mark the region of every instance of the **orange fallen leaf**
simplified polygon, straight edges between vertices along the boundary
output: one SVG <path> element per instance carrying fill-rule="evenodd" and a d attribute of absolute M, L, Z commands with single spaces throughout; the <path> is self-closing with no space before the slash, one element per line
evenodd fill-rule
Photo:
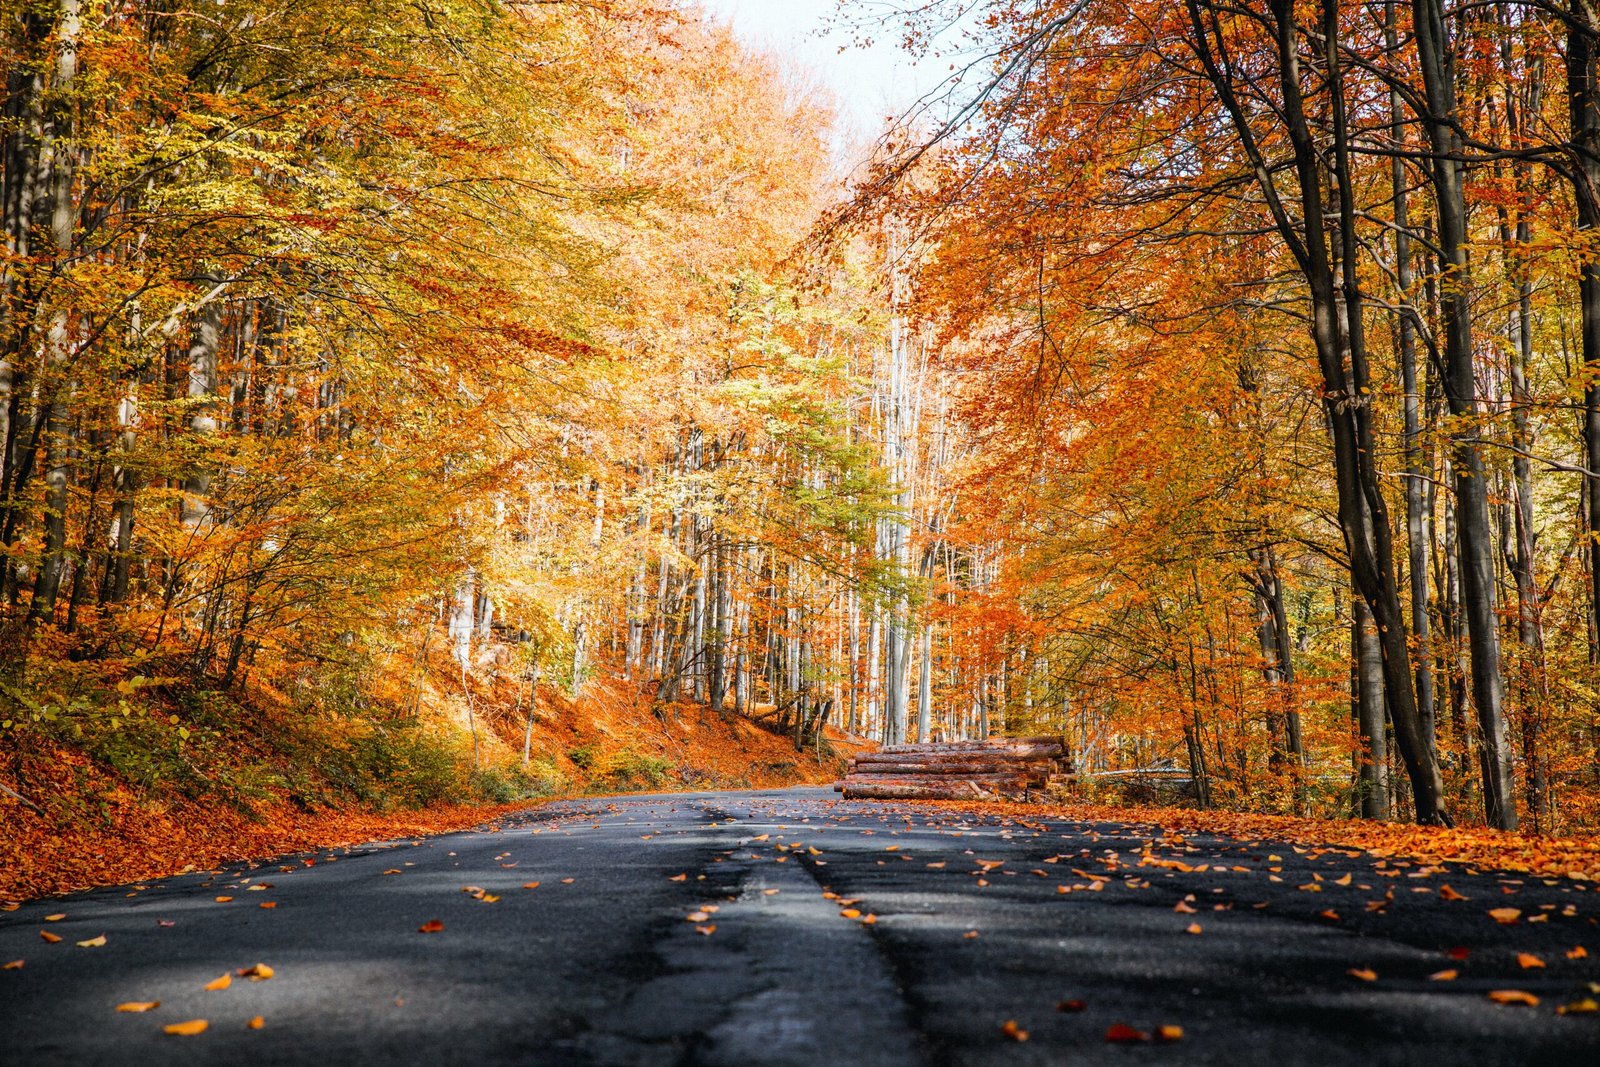
<path fill-rule="evenodd" d="M 402 869 L 395 868 L 391 868 L 382 872 L 383 875 L 397 875 L 403 873 Z"/>
<path fill-rule="evenodd" d="M 1028 1031 L 1021 1028 L 1015 1020 L 1007 1020 L 1000 1027 L 1002 1035 L 1012 1040 L 1020 1042 L 1027 1041 L 1030 1035 Z"/>
<path fill-rule="evenodd" d="M 1470 898 L 1456 891 L 1447 884 L 1442 884 L 1438 891 L 1441 898 L 1446 900 L 1455 901 L 1463 901 Z"/>
<path fill-rule="evenodd" d="M 232 983 L 232 976 L 226 973 L 205 984 L 204 989 L 212 991 L 217 991 L 224 990 L 230 987 Z"/>
<path fill-rule="evenodd" d="M 1109 1043 L 1129 1044 L 1150 1042 L 1151 1038 L 1148 1033 L 1120 1023 L 1108 1028 L 1104 1036 L 1104 1040 Z"/>
<path fill-rule="evenodd" d="M 1362 981 L 1369 982 L 1373 982 L 1377 980 L 1378 976 L 1375 971 L 1369 968 L 1353 968 L 1346 971 L 1348 975 Z"/>
<path fill-rule="evenodd" d="M 224 903 L 230 902 L 234 899 L 232 896 L 222 895 L 214 898 L 217 903 Z"/>
<path fill-rule="evenodd" d="M 1600 1002 L 1591 997 L 1558 1006 L 1556 1010 L 1558 1015 L 1579 1014 L 1591 1014 L 1600 1013 Z"/>
<path fill-rule="evenodd" d="M 1566 958 L 1575 960 L 1580 959 L 1587 958 L 1589 954 L 1586 949 L 1581 944 L 1566 952 Z"/>
<path fill-rule="evenodd" d="M 851 908 L 845 908 L 840 911 L 841 916 L 850 919 L 854 919 L 859 918 L 862 914 L 859 909 Z"/>
<path fill-rule="evenodd" d="M 60 936 L 50 932 L 41 930 L 39 935 L 41 939 L 48 943 L 59 943 L 62 939 Z"/>
<path fill-rule="evenodd" d="M 1487 993 L 1487 998 L 1496 1003 L 1506 1005 L 1517 1005 L 1536 1006 L 1541 1002 L 1537 996 L 1522 990 L 1494 990 Z"/>
<path fill-rule="evenodd" d="M 1338 879 L 1334 880 L 1334 884 L 1344 887 L 1351 885 L 1352 881 L 1352 874 L 1346 873 L 1344 876 Z"/>
<path fill-rule="evenodd" d="M 1155 1035 L 1157 1040 L 1164 1043 L 1170 1043 L 1182 1040 L 1184 1032 L 1181 1026 L 1173 1025 L 1162 1025 L 1157 1028 Z"/>
<path fill-rule="evenodd" d="M 782 891 L 776 888 L 770 888 L 762 890 L 763 896 L 770 896 L 777 895 Z"/>
<path fill-rule="evenodd" d="M 561 879 L 562 884 L 571 884 L 575 882 L 574 878 L 569 877 Z"/>
<path fill-rule="evenodd" d="M 1514 924 L 1522 914 L 1521 910 L 1517 908 L 1506 907 L 1502 908 L 1490 909 L 1487 913 L 1495 922 L 1505 925 Z"/>
<path fill-rule="evenodd" d="M 49 922 L 56 922 L 64 919 L 67 917 L 65 913 L 55 913 L 44 917 L 44 921 Z"/>
<path fill-rule="evenodd" d="M 1179 901 L 1175 906 L 1173 910 L 1178 913 L 1183 914 L 1195 914 L 1198 910 L 1183 901 Z"/>
<path fill-rule="evenodd" d="M 1454 969 L 1446 969 L 1430 974 L 1428 977 L 1430 981 L 1454 981 L 1458 976 L 1459 972 Z"/>
<path fill-rule="evenodd" d="M 258 907 L 262 909 L 275 909 L 277 906 L 277 902 L 273 901 L 264 901 L 259 903 Z"/>
<path fill-rule="evenodd" d="M 163 1027 L 163 1032 L 170 1035 L 185 1036 L 193 1036 L 204 1032 L 208 1026 L 208 1021 L 200 1018 L 183 1022 L 170 1024 Z"/>
<path fill-rule="evenodd" d="M 522 884 L 522 888 L 527 889 L 535 889 L 539 887 L 541 883 L 537 881 Z"/>
<path fill-rule="evenodd" d="M 704 936 L 709 936 L 715 932 L 717 928 L 715 924 L 697 925 L 695 931 Z"/>
<path fill-rule="evenodd" d="M 253 981 L 260 981 L 274 978 L 275 970 L 262 962 L 247 968 L 241 968 L 236 972 L 239 976 L 248 978 Z"/>
<path fill-rule="evenodd" d="M 963 939 L 975 939 L 979 936 L 979 932 L 976 930 L 969 930 L 963 934 Z"/>
<path fill-rule="evenodd" d="M 22 968 L 25 963 L 25 959 L 18 959 L 9 961 L 0 966 L 0 970 L 17 970 Z"/>
<path fill-rule="evenodd" d="M 668 881 L 679 882 L 683 882 L 687 880 L 687 872 L 669 877 Z"/>
<path fill-rule="evenodd" d="M 1320 917 L 1333 921 L 1340 921 L 1340 916 L 1338 912 L 1332 909 L 1326 909 L 1320 913 Z"/>
<path fill-rule="evenodd" d="M 126 1002 L 116 1005 L 115 1011 L 123 1013 L 140 1013 L 147 1012 L 160 1006 L 160 1001 L 151 1001 L 149 1002 Z"/>
<path fill-rule="evenodd" d="M 868 925 L 875 924 L 878 920 L 876 915 L 870 913 L 862 917 L 861 922 Z"/>
<path fill-rule="evenodd" d="M 247 1028 L 254 1030 L 261 1030 L 264 1026 L 264 1018 L 258 1015 L 251 1018 L 246 1024 Z"/>
<path fill-rule="evenodd" d="M 76 942 L 79 947 L 101 947 L 105 946 L 107 942 L 106 935 L 102 934 L 96 937 Z"/>
<path fill-rule="evenodd" d="M 1527 969 L 1542 968 L 1546 967 L 1545 961 L 1539 957 L 1529 953 L 1519 952 L 1517 955 L 1519 966 L 1523 969 Z"/>
<path fill-rule="evenodd" d="M 1186 928 L 1186 932 L 1193 935 L 1200 935 L 1203 929 L 1200 923 L 1192 923 Z"/>
<path fill-rule="evenodd" d="M 1462 961 L 1466 960 L 1470 954 L 1470 949 L 1463 947 L 1456 947 L 1448 950 L 1447 954 L 1452 960 Z"/>
<path fill-rule="evenodd" d="M 688 914 L 685 920 L 694 923 L 699 923 L 707 921 L 710 917 L 708 913 L 702 910 L 698 910 Z"/>
<path fill-rule="evenodd" d="M 436 919 L 427 921 L 418 928 L 418 932 L 425 933 L 434 933 L 442 931 L 444 928 L 442 921 Z"/>

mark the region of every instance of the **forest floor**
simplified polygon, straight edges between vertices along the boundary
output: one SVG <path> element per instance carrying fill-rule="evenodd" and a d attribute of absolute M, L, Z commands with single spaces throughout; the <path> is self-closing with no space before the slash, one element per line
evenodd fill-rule
<path fill-rule="evenodd" d="M 154 878 L 286 853 L 466 829 L 543 799 L 674 789 L 761 788 L 832 781 L 838 775 L 838 760 L 826 751 L 796 752 L 793 742 L 746 718 L 685 703 L 656 711 L 621 681 L 591 681 L 579 700 L 543 686 L 535 712 L 528 763 L 521 761 L 526 714 L 520 714 L 515 683 L 493 678 L 474 685 L 473 720 L 452 693 L 450 667 L 442 662 L 430 671 L 411 713 L 376 729 L 325 713 L 307 716 L 258 691 L 249 706 L 253 714 L 207 717 L 206 704 L 185 693 L 153 700 L 155 713 L 110 730 L 97 718 L 69 726 L 0 733 L 0 909 L 32 897 Z M 831 730 L 830 745 L 845 753 L 857 748 Z"/>

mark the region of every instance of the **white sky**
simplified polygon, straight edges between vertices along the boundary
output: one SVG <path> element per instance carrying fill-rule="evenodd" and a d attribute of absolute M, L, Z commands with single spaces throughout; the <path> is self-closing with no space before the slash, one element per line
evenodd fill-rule
<path fill-rule="evenodd" d="M 949 74 L 950 59 L 929 58 L 920 62 L 899 48 L 899 37 L 892 27 L 876 31 L 871 49 L 855 48 L 853 34 L 839 25 L 837 0 L 698 0 L 710 16 L 719 21 L 731 23 L 736 34 L 753 48 L 792 60 L 814 72 L 835 95 L 841 119 L 840 142 L 879 133 L 885 115 L 899 116 Z"/>

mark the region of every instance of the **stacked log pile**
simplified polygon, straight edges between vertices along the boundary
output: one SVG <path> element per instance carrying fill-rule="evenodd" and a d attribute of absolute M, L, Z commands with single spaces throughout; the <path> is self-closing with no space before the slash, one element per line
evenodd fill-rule
<path fill-rule="evenodd" d="M 853 758 L 846 777 L 834 786 L 848 799 L 970 799 L 1013 796 L 1044 786 L 1052 775 L 1070 771 L 1067 747 L 1059 737 L 1033 737 L 945 743 L 894 745 Z"/>

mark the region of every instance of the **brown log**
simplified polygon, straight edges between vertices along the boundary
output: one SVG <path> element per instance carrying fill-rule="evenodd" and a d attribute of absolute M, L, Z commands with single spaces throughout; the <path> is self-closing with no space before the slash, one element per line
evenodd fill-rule
<path fill-rule="evenodd" d="M 856 763 L 851 769 L 851 773 L 884 774 L 984 774 L 1013 772 L 1046 775 L 1055 769 L 1056 761 L 1044 759 L 1024 761 L 1010 760 L 977 761 L 967 760 L 960 761 L 868 762 Z"/>
<path fill-rule="evenodd" d="M 967 783 L 960 785 L 924 785 L 886 784 L 858 785 L 846 784 L 842 791 L 845 799 L 969 800 L 978 799 L 985 795 L 977 786 Z"/>
<path fill-rule="evenodd" d="M 1034 768 L 1049 767 L 1061 762 L 1060 756 L 1031 755 L 1025 756 L 972 754 L 927 756 L 904 754 L 897 756 L 851 760 L 851 767 L 866 769 L 875 769 L 881 767 L 908 766 L 924 767 L 930 769 L 955 766 L 1012 767 Z"/>
<path fill-rule="evenodd" d="M 1035 750 L 1062 750 L 1066 747 L 1061 737 L 1004 738 L 981 741 L 900 744 L 883 746 L 878 753 L 891 754 L 910 752 L 959 752 L 1006 751 L 1019 752 Z"/>
<path fill-rule="evenodd" d="M 913 775 L 851 775 L 842 780 L 846 789 L 857 786 L 896 785 L 936 788 L 949 788 L 970 785 L 986 788 L 1021 788 L 1033 783 L 1042 783 L 1047 778 L 1021 775 L 959 775 L 937 776 Z"/>

